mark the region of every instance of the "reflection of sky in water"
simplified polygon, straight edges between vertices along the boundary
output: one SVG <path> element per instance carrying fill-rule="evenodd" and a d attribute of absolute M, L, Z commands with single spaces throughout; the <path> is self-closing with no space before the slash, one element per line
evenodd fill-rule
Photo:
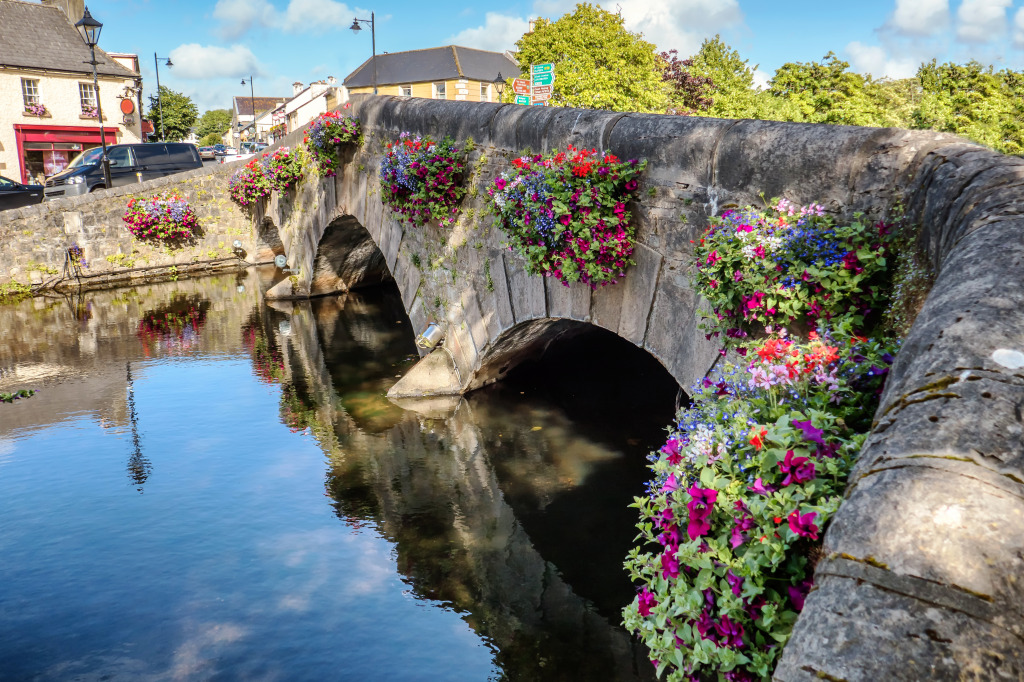
<path fill-rule="evenodd" d="M 127 426 L 104 430 L 95 419 L 80 417 L 47 428 L 17 433 L 0 443 L 0 459 L 6 460 L 0 484 L 0 585 L 0 677 L 62 679 L 85 675 L 82 679 L 192 679 L 223 675 L 231 679 L 337 679 L 342 670 L 346 679 L 486 679 L 494 672 L 491 649 L 456 613 L 412 597 L 396 569 L 393 546 L 372 531 L 354 532 L 339 521 L 323 498 L 324 454 L 312 438 L 295 435 L 280 423 L 274 389 L 256 382 L 248 359 L 212 362 L 152 361 L 133 365 L 135 398 L 142 449 L 154 468 L 140 496 L 124 472 L 132 438 Z"/>

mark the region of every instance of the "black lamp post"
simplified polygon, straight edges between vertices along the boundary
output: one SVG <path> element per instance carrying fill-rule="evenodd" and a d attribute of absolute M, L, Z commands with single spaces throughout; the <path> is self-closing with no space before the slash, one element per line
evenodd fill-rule
<path fill-rule="evenodd" d="M 369 23 L 371 27 L 372 55 L 373 67 L 373 93 L 378 95 L 377 80 L 377 71 L 375 55 L 375 17 L 374 12 L 371 12 L 371 20 L 353 18 L 353 25 L 349 28 L 357 35 L 361 29 L 360 22 L 365 23 Z"/>
<path fill-rule="evenodd" d="M 502 100 L 502 96 L 506 85 L 506 81 L 499 70 L 498 74 L 494 80 L 493 83 L 498 95 L 498 100 L 499 104 Z"/>
<path fill-rule="evenodd" d="M 258 141 L 256 122 L 256 112 L 254 102 L 253 77 L 251 76 L 247 79 L 242 79 L 240 84 L 245 85 L 247 82 L 250 86 L 250 103 L 252 111 L 253 121 L 253 142 Z"/>
<path fill-rule="evenodd" d="M 157 96 L 158 108 L 160 116 L 160 141 L 165 141 L 164 122 L 162 110 L 162 94 L 160 88 L 159 74 L 158 59 L 162 59 L 154 52 L 154 63 L 156 68 Z M 172 60 L 168 57 L 166 60 L 165 66 L 169 68 L 173 66 Z"/>
<path fill-rule="evenodd" d="M 86 44 L 90 47 L 91 61 L 86 63 L 91 64 L 93 68 L 94 90 L 96 97 L 97 113 L 100 125 L 101 143 L 103 151 L 101 161 L 106 189 L 111 187 L 111 180 L 109 162 L 106 145 L 100 94 L 97 72 L 97 62 L 95 56 L 95 47 L 98 42 L 103 24 L 93 18 L 86 6 L 82 18 L 75 24 Z"/>

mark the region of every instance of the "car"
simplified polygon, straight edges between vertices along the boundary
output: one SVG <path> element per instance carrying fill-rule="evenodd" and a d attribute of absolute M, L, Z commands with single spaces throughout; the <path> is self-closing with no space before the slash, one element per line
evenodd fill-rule
<path fill-rule="evenodd" d="M 215 144 L 214 147 L 216 156 L 222 156 L 227 153 L 228 147 L 223 144 Z"/>
<path fill-rule="evenodd" d="M 0 210 L 10 209 L 40 203 L 43 199 L 43 186 L 35 184 L 26 185 L 0 176 Z"/>
<path fill-rule="evenodd" d="M 203 160 L 212 160 L 216 158 L 216 149 L 211 146 L 205 146 L 199 148 L 200 158 Z"/>
<path fill-rule="evenodd" d="M 196 146 L 188 143 L 131 143 L 107 146 L 107 156 L 109 160 L 111 184 L 116 187 L 144 181 L 202 167 L 203 163 Z M 44 202 L 68 196 L 82 195 L 105 187 L 105 180 L 101 161 L 103 148 L 97 147 L 86 150 L 73 159 L 64 171 L 46 179 L 44 193 Z"/>

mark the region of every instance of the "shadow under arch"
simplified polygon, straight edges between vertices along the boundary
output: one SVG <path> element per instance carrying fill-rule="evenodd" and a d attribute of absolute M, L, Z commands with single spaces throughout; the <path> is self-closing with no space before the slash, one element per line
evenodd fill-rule
<path fill-rule="evenodd" d="M 599 325 L 565 318 L 539 318 L 523 322 L 504 331 L 484 352 L 479 362 L 479 367 L 469 382 L 469 390 L 474 390 L 505 379 L 512 373 L 536 372 L 538 367 L 549 366 L 541 371 L 550 381 L 553 369 L 577 374 L 585 379 L 587 370 L 582 364 L 589 364 L 589 377 L 600 379 L 607 388 L 606 393 L 615 391 L 608 383 L 615 384 L 627 372 L 634 376 L 637 371 L 658 385 L 662 392 L 674 387 L 676 408 L 689 401 L 688 395 L 672 375 L 661 359 L 648 350 Z M 587 402 L 596 397 L 581 392 L 579 397 Z"/>
<path fill-rule="evenodd" d="M 317 246 L 310 287 L 310 296 L 320 296 L 345 292 L 362 287 L 393 281 L 393 277 L 388 269 L 384 255 L 366 228 L 353 215 L 342 215 L 337 217 L 326 226 Z"/>

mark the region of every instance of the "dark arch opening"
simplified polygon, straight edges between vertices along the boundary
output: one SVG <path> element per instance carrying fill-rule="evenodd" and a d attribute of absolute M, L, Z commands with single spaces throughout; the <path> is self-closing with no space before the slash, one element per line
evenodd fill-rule
<path fill-rule="evenodd" d="M 394 280 L 388 269 L 384 256 L 367 230 L 353 216 L 345 215 L 335 219 L 326 227 L 319 243 L 313 266 L 310 296 L 318 296 L 348 291 L 362 287 L 375 285 Z"/>
<path fill-rule="evenodd" d="M 533 418 L 535 424 L 554 423 L 572 437 L 550 441 L 570 443 L 572 448 L 588 447 L 583 440 L 616 455 L 595 463 L 582 484 L 564 486 L 551 495 L 538 494 L 535 478 L 545 465 L 526 462 L 517 453 L 511 427 L 487 444 L 504 496 L 535 547 L 546 560 L 555 565 L 576 593 L 593 602 L 604 616 L 615 621 L 635 593 L 621 565 L 632 546 L 637 515 L 628 505 L 644 491 L 650 477 L 647 455 L 665 442 L 666 429 L 673 421 L 678 402 L 689 403 L 675 380 L 654 356 L 613 333 L 593 325 L 565 320 L 547 320 L 548 325 L 531 325 L 530 355 L 504 356 L 504 361 L 522 360 L 502 371 L 503 379 L 468 395 L 471 404 L 492 414 L 507 414 L 509 425 Z M 574 456 L 553 446 L 534 455 L 553 462 L 547 469 L 572 470 L 563 464 Z"/>

